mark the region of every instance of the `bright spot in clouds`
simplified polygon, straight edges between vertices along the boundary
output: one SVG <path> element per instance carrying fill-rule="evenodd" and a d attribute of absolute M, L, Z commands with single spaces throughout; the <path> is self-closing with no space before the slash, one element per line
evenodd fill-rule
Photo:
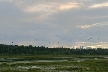
<path fill-rule="evenodd" d="M 89 7 L 90 8 L 99 8 L 104 7 L 108 7 L 108 2 L 104 2 L 106 3 L 95 4 Z"/>
<path fill-rule="evenodd" d="M 80 6 L 79 5 L 81 4 L 76 3 L 72 2 L 74 3 L 60 3 L 56 2 L 52 2 L 50 3 L 46 3 L 40 4 L 36 5 L 38 4 L 31 6 L 29 6 L 24 9 L 24 12 L 46 12 L 53 13 L 58 12 L 64 10 L 66 10 L 74 8 L 79 8 Z"/>
<path fill-rule="evenodd" d="M 107 26 L 108 25 L 108 21 L 107 23 L 98 23 L 86 25 L 80 25 L 75 28 L 87 29 L 93 27 L 98 27 Z"/>

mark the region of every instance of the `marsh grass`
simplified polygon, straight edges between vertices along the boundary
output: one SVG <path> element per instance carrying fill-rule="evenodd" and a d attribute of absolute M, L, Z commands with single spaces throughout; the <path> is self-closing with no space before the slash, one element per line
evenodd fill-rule
<path fill-rule="evenodd" d="M 108 72 L 108 59 L 103 59 L 104 55 L 103 57 L 97 56 L 97 57 L 95 56 L 91 57 L 93 56 L 86 57 L 88 56 L 66 56 L 68 57 L 64 56 L 53 56 L 49 55 L 47 56 L 42 55 L 40 56 L 15 56 L 17 58 L 14 58 L 14 56 L 11 56 L 9 58 L 9 55 L 7 59 L 12 59 L 12 62 L 0 62 L 0 72 L 61 72 L 59 71 L 63 72 L 67 72 L 65 71 L 72 72 Z M 95 59 L 96 58 L 98 59 Z M 59 61 L 60 60 L 62 61 Z"/>
<path fill-rule="evenodd" d="M 27 70 L 29 71 L 27 72 L 41 72 L 41 69 L 39 68 L 32 68 Z"/>

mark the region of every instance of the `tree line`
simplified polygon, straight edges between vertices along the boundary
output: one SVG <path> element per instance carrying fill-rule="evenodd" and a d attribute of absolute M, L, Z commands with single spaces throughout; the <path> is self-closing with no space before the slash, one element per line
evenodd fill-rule
<path fill-rule="evenodd" d="M 27 46 L 21 45 L 23 46 L 14 45 L 10 45 L 0 44 L 0 55 L 46 55 L 44 54 L 49 55 L 108 55 L 108 49 L 106 48 L 107 49 L 102 48 L 98 48 L 94 49 L 90 48 L 92 49 L 74 49 L 72 48 L 73 49 L 69 48 L 65 48 L 61 47 L 60 49 L 60 47 L 54 48 L 50 48 L 43 46 L 33 46 L 31 45 Z"/>

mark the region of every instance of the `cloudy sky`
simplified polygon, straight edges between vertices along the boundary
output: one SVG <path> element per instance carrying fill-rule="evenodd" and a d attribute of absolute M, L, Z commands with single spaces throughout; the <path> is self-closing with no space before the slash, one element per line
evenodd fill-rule
<path fill-rule="evenodd" d="M 97 47 L 108 47 L 108 0 L 0 0 L 0 44 L 12 44 L 13 41 L 13 44 L 24 45 L 44 46 L 54 47 L 58 46 L 71 47 L 77 47 L 81 46 L 88 47 L 86 46 Z"/>

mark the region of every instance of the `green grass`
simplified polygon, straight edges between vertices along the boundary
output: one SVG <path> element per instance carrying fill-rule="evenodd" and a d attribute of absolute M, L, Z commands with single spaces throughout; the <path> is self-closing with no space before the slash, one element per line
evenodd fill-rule
<path fill-rule="evenodd" d="M 15 61 L 11 62 L 1 62 L 0 67 L 0 72 L 48 72 L 48 70 L 54 71 L 53 70 L 56 72 L 57 71 L 68 71 L 73 72 L 71 71 L 82 72 L 108 72 L 108 59 L 103 59 L 104 56 L 87 56 L 89 57 L 85 56 L 72 56 L 74 55 L 70 56 L 71 55 L 67 56 L 63 55 L 64 56 L 59 55 L 57 56 L 47 55 L 31 56 L 26 55 L 24 56 L 7 56 L 8 59 L 11 58 L 9 59 L 14 58 L 19 58 L 19 60 L 23 60 L 27 61 L 27 60 L 31 61 L 30 63 L 18 63 L 16 61 L 18 60 L 12 59 Z M 17 70 L 18 66 L 27 67 L 33 66 L 37 66 L 39 68 L 31 68 L 20 71 L 21 70 Z M 51 60 L 55 60 L 55 61 L 51 62 L 41 62 L 33 61 L 33 63 L 32 60 L 39 60 L 37 59 L 48 60 L 46 59 Z M 56 61 L 57 60 L 60 60 L 58 59 L 63 60 L 67 59 L 67 61 L 63 61 L 62 63 L 62 61 L 58 62 L 60 61 Z M 88 59 L 83 61 L 77 62 L 77 59 L 79 60 L 86 59 Z M 12 62 L 16 62 L 17 63 L 14 63 Z M 11 65 L 8 64 L 11 63 L 13 64 L 9 64 Z M 52 66 L 53 68 L 53 69 L 51 68 Z M 95 59 L 96 58 L 98 59 Z"/>

